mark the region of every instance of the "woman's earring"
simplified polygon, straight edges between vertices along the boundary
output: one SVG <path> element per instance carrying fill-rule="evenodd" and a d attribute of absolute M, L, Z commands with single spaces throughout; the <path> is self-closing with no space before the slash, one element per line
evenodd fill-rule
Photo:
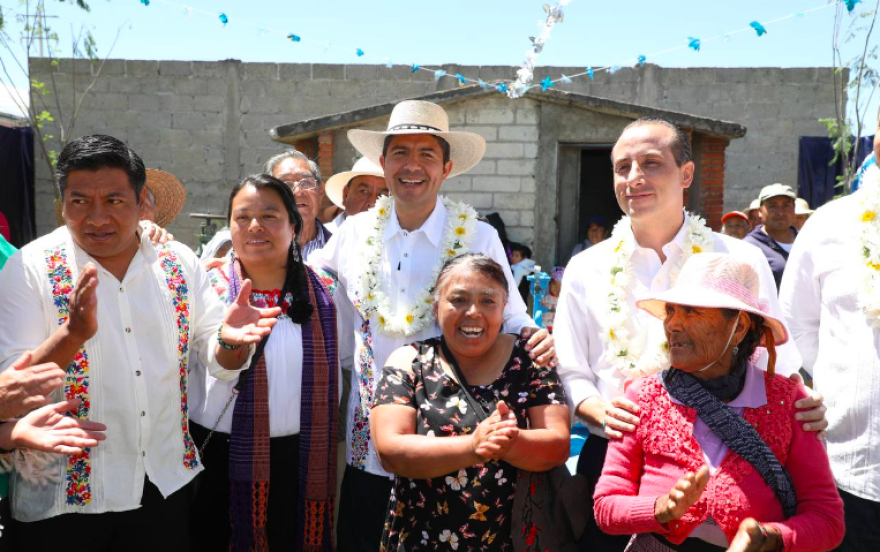
<path fill-rule="evenodd" d="M 738 346 L 734 346 L 732 350 L 734 356 L 738 354 L 739 348 Z"/>

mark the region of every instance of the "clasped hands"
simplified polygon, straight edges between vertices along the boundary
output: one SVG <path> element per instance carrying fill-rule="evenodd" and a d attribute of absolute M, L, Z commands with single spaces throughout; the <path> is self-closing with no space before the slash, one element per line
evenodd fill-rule
<path fill-rule="evenodd" d="M 472 435 L 472 444 L 474 455 L 480 463 L 501 459 L 509 452 L 519 435 L 519 430 L 516 417 L 507 404 L 503 401 L 498 401 L 496 409 L 493 413 L 479 424 Z"/>

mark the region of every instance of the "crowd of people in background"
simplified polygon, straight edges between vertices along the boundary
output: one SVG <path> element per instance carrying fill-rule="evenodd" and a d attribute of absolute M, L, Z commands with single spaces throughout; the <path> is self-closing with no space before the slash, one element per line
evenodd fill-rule
<path fill-rule="evenodd" d="M 684 206 L 683 192 L 694 183 L 695 166 L 688 133 L 660 118 L 637 119 L 624 129 L 612 150 L 613 188 L 623 219 L 592 215 L 566 266 L 553 266 L 539 304 L 532 291 L 541 270 L 526 244 L 508 242 L 501 222 L 441 195 L 443 182 L 474 167 L 485 153 L 486 141 L 477 134 L 451 130 L 443 107 L 421 100 L 397 104 L 384 131 L 350 130 L 347 137 L 362 157 L 348 170 L 324 180 L 315 161 L 292 149 L 268 159 L 262 172 L 230 184 L 225 224 L 198 256 L 166 231 L 185 203 L 186 187 L 170 174 L 146 168 L 139 155 L 114 137 L 94 134 L 71 141 L 58 156 L 59 228 L 16 251 L 0 240 L 0 462 L 10 478 L 9 496 L 0 502 L 3 550 L 59 550 L 74 535 L 87 535 L 88 550 L 284 550 L 361 552 L 472 551 L 874 551 L 880 541 L 880 403 L 879 294 L 880 270 L 880 168 L 866 169 L 858 192 L 813 212 L 789 185 L 769 183 L 747 210 L 725 213 L 720 234 Z M 571 423 L 585 425 L 588 437 L 569 471 Z M 544 313 L 536 323 L 527 305 Z"/>

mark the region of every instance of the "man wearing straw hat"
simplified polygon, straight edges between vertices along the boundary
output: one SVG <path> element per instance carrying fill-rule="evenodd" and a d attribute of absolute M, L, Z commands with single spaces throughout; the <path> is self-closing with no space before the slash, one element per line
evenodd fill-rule
<path fill-rule="evenodd" d="M 510 298 L 504 310 L 505 330 L 530 338 L 528 347 L 537 361 L 552 362 L 556 354 L 547 331 L 535 329 L 510 275 L 506 255 L 494 228 L 478 220 L 474 208 L 437 195 L 445 179 L 464 173 L 478 163 L 487 147 L 483 138 L 473 133 L 449 131 L 447 113 L 438 105 L 422 101 L 402 101 L 392 111 L 386 132 L 349 130 L 348 138 L 363 156 L 382 167 L 392 198 L 380 198 L 373 209 L 347 221 L 322 250 L 309 260 L 320 268 L 336 273 L 355 309 L 353 320 L 355 338 L 354 367 L 347 419 L 347 464 L 341 490 L 338 547 L 341 552 L 375 552 L 379 547 L 393 476 L 383 469 L 372 445 L 369 416 L 375 388 L 385 362 L 392 351 L 408 343 L 440 335 L 435 319 L 432 292 L 439 269 L 446 260 L 467 252 L 483 252 L 505 267 Z"/>
<path fill-rule="evenodd" d="M 614 192 L 626 216 L 616 225 L 611 237 L 574 257 L 566 267 L 553 329 L 559 354 L 558 370 L 575 413 L 586 421 L 592 433 L 580 455 L 578 470 L 594 487 L 602 468 L 609 438 L 621 438 L 625 432 L 633 432 L 639 422 L 636 405 L 622 396 L 626 385 L 642 374 L 654 373 L 670 366 L 662 323 L 635 308 L 635 302 L 649 294 L 672 287 L 682 266 L 690 256 L 709 251 L 729 253 L 752 266 L 761 279 L 761 299 L 767 301 L 772 313 L 780 313 L 774 280 L 763 254 L 755 246 L 711 231 L 699 216 L 684 211 L 683 193 L 692 183 L 695 169 L 688 135 L 674 125 L 659 118 L 645 118 L 632 122 L 623 132 L 612 150 Z M 591 519 L 582 540 L 584 550 L 624 550 L 628 538 L 604 535 Z M 777 373 L 789 376 L 800 368 L 801 360 L 796 348 L 790 343 L 778 347 Z M 807 429 L 817 431 L 825 427 L 819 397 L 799 403 L 798 408 L 815 408 L 814 412 L 800 412 L 812 422 Z M 766 353 L 757 365 L 766 366 Z"/>
<path fill-rule="evenodd" d="M 328 180 L 325 188 L 328 198 L 343 211 L 329 223 L 325 225 L 332 233 L 336 233 L 347 218 L 368 210 L 373 207 L 380 196 L 389 195 L 382 168 L 363 156 L 354 165 L 351 171 L 337 173 Z"/>
<path fill-rule="evenodd" d="M 146 169 L 145 200 L 141 202 L 141 210 L 140 219 L 154 222 L 158 227 L 166 228 L 175 221 L 182 211 L 187 198 L 186 188 L 175 176 L 165 171 L 154 169 Z"/>

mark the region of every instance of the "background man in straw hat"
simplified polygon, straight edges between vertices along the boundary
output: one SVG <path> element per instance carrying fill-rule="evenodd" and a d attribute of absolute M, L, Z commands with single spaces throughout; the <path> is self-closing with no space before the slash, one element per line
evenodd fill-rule
<path fill-rule="evenodd" d="M 807 220 L 815 212 L 810 207 L 809 203 L 804 198 L 797 198 L 795 201 L 795 220 L 794 225 L 798 232 L 800 232 Z"/>
<path fill-rule="evenodd" d="M 880 311 L 877 262 L 880 239 L 880 169 L 873 163 L 864 172 L 857 192 L 829 203 L 816 210 L 794 243 L 780 290 L 780 300 L 791 334 L 804 358 L 805 368 L 812 374 L 815 387 L 825 395 L 828 408 L 827 450 L 836 484 L 843 499 L 847 531 L 838 552 L 872 552 L 880 547 L 880 376 Z M 880 159 L 880 135 L 878 131 L 874 143 L 874 154 Z"/>
<path fill-rule="evenodd" d="M 388 187 L 385 181 L 382 168 L 363 156 L 356 162 L 351 171 L 342 172 L 335 175 L 328 180 L 326 186 L 326 193 L 329 199 L 337 206 L 343 209 L 341 213 L 326 225 L 334 234 L 348 217 L 356 215 L 373 207 L 380 196 L 389 195 Z"/>
<path fill-rule="evenodd" d="M 157 226 L 165 228 L 177 218 L 182 211 L 187 197 L 186 188 L 175 176 L 165 171 L 154 169 L 146 169 L 146 182 L 145 186 L 146 194 L 144 199 L 141 203 L 140 219 L 154 222 Z"/>
<path fill-rule="evenodd" d="M 666 120 L 645 117 L 628 125 L 612 150 L 615 195 L 626 216 L 616 226 L 611 237 L 574 257 L 566 268 L 555 319 L 554 334 L 559 354 L 559 372 L 575 412 L 587 423 L 593 435 L 584 444 L 577 470 L 590 481 L 591 493 L 601 471 L 609 438 L 621 438 L 624 432 L 633 432 L 638 422 L 637 407 L 622 396 L 626 382 L 670 366 L 661 323 L 635 308 L 636 300 L 672 287 L 686 258 L 704 251 L 730 253 L 753 267 L 761 279 L 761 300 L 767 301 L 772 313 L 780 313 L 774 282 L 765 258 L 755 246 L 710 231 L 700 218 L 683 210 L 683 191 L 693 182 L 694 168 L 689 136 Z M 629 537 L 604 535 L 591 518 L 582 540 L 584 551 L 624 550 Z M 786 376 L 797 372 L 802 361 L 792 343 L 778 347 L 777 372 Z M 816 431 L 824 428 L 818 396 L 797 406 L 819 410 L 799 414 L 812 421 L 807 428 Z M 758 366 L 766 366 L 766 358 L 761 358 Z"/>
<path fill-rule="evenodd" d="M 394 108 L 386 132 L 349 130 L 348 138 L 362 155 L 381 166 L 393 198 L 381 198 L 373 209 L 346 222 L 324 249 L 312 257 L 313 264 L 337 274 L 356 310 L 353 319 L 355 338 L 355 367 L 348 407 L 347 464 L 341 491 L 338 548 L 342 552 L 358 551 L 373 552 L 379 548 L 393 477 L 382 468 L 371 441 L 369 414 L 377 381 L 389 353 L 405 344 L 440 335 L 433 317 L 432 291 L 440 265 L 447 259 L 469 251 L 485 253 L 505 267 L 510 296 L 505 311 L 505 330 L 529 337 L 532 355 L 545 362 L 553 361 L 556 352 L 547 331 L 535 329 L 509 273 L 506 255 L 494 228 L 476 220 L 477 213 L 468 206 L 437 197 L 445 179 L 463 173 L 478 163 L 485 151 L 485 141 L 477 134 L 449 131 L 447 115 L 439 105 L 421 101 L 403 101 Z"/>

